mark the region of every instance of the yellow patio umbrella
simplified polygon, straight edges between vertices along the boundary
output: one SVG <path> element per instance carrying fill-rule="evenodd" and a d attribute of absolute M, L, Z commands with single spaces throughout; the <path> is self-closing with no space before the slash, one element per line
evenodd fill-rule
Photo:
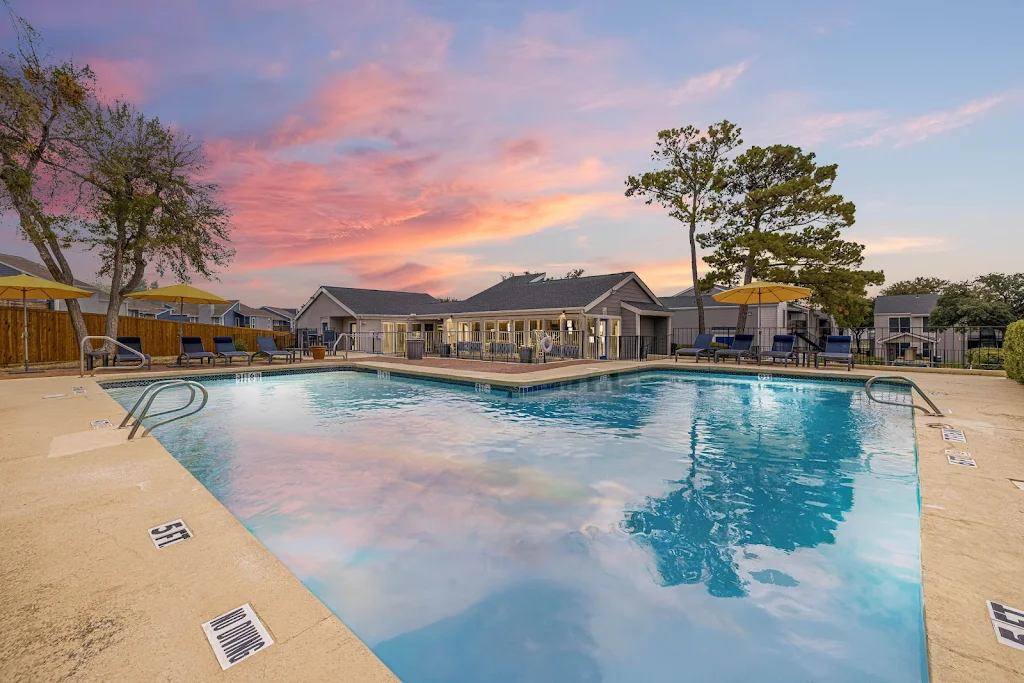
<path fill-rule="evenodd" d="M 715 301 L 740 305 L 747 305 L 756 304 L 758 308 L 758 337 L 760 338 L 761 321 L 760 316 L 762 303 L 775 303 L 811 297 L 810 288 L 787 284 L 766 282 L 753 282 L 713 295 Z"/>
<path fill-rule="evenodd" d="M 179 303 L 179 337 L 183 330 L 183 303 L 208 304 L 230 304 L 231 302 L 211 293 L 186 284 L 178 284 L 149 290 L 142 290 L 128 294 L 127 297 L 138 299 Z"/>
<path fill-rule="evenodd" d="M 23 332 L 25 363 L 25 373 L 32 372 L 29 368 L 29 354 L 27 308 L 27 300 L 49 300 L 79 298 L 87 298 L 92 296 L 92 292 L 57 282 L 28 275 L 22 274 L 0 278 L 0 299 L 21 299 L 23 303 Z"/>

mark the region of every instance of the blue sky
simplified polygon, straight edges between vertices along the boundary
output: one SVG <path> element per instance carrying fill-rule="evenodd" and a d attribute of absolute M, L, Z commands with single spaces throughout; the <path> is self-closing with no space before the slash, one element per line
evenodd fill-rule
<path fill-rule="evenodd" d="M 662 211 L 622 196 L 624 177 L 650 168 L 649 155 L 658 129 L 730 119 L 742 126 L 748 144 L 796 143 L 839 165 L 838 190 L 858 205 L 857 222 L 847 236 L 867 245 L 867 267 L 885 269 L 889 281 L 920 275 L 964 278 L 990 271 L 1020 270 L 1024 245 L 1015 200 L 1020 191 L 1022 80 L 1022 3 L 855 3 L 365 2 L 238 0 L 143 4 L 126 0 L 15 2 L 15 8 L 40 29 L 58 58 L 71 55 L 94 66 L 106 98 L 122 96 L 206 142 L 212 174 L 234 214 L 236 261 L 211 288 L 254 304 L 299 305 L 320 284 L 418 289 L 437 294 L 469 295 L 510 270 L 636 270 L 659 293 L 671 293 L 690 284 L 685 232 Z M 0 234 L 0 251 L 34 256 L 7 219 Z M 96 269 L 87 253 L 73 259 L 84 280 Z"/>

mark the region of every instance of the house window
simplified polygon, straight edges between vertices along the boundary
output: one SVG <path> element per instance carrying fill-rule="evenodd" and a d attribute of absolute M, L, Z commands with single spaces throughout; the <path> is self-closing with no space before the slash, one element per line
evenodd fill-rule
<path fill-rule="evenodd" d="M 249 316 L 249 326 L 252 330 L 257 328 L 257 319 L 255 316 L 251 316 L 250 318 Z"/>
<path fill-rule="evenodd" d="M 921 330 L 925 333 L 929 332 L 929 316 L 924 316 L 922 322 L 923 330 Z"/>
<path fill-rule="evenodd" d="M 220 316 L 216 316 L 211 318 L 211 323 L 215 325 L 222 325 L 222 317 Z"/>
<path fill-rule="evenodd" d="M 888 321 L 889 323 L 889 332 L 892 334 L 905 333 L 909 333 L 911 328 L 910 325 L 911 317 L 889 317 Z"/>

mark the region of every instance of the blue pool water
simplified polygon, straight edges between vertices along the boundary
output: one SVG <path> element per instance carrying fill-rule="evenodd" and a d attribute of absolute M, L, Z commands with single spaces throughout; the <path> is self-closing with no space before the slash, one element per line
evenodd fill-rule
<path fill-rule="evenodd" d="M 346 372 L 269 377 L 259 384 L 209 382 L 210 406 L 197 417 L 158 429 L 157 437 L 244 525 L 379 655 L 406 683 L 493 682 L 830 681 L 922 681 L 926 679 L 921 593 L 918 489 L 910 409 L 869 403 L 858 385 L 653 373 L 601 381 L 516 398 L 427 382 Z M 141 387 L 108 390 L 123 405 L 131 405 Z"/>

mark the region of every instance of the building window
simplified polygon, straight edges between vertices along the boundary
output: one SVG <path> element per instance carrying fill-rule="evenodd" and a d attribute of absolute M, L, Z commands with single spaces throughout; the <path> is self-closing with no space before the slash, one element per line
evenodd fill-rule
<path fill-rule="evenodd" d="M 923 319 L 922 323 L 923 327 L 923 332 L 925 333 L 929 332 L 929 316 L 924 316 Z"/>
<path fill-rule="evenodd" d="M 250 318 L 249 316 L 249 326 L 252 330 L 257 328 L 257 319 L 255 316 L 251 316 Z"/>
<path fill-rule="evenodd" d="M 214 317 L 212 317 L 211 322 L 212 324 L 217 325 L 221 325 L 222 323 L 222 317 L 218 316 Z"/>
<path fill-rule="evenodd" d="M 888 321 L 890 334 L 909 333 L 911 329 L 910 326 L 911 317 L 889 317 Z"/>

